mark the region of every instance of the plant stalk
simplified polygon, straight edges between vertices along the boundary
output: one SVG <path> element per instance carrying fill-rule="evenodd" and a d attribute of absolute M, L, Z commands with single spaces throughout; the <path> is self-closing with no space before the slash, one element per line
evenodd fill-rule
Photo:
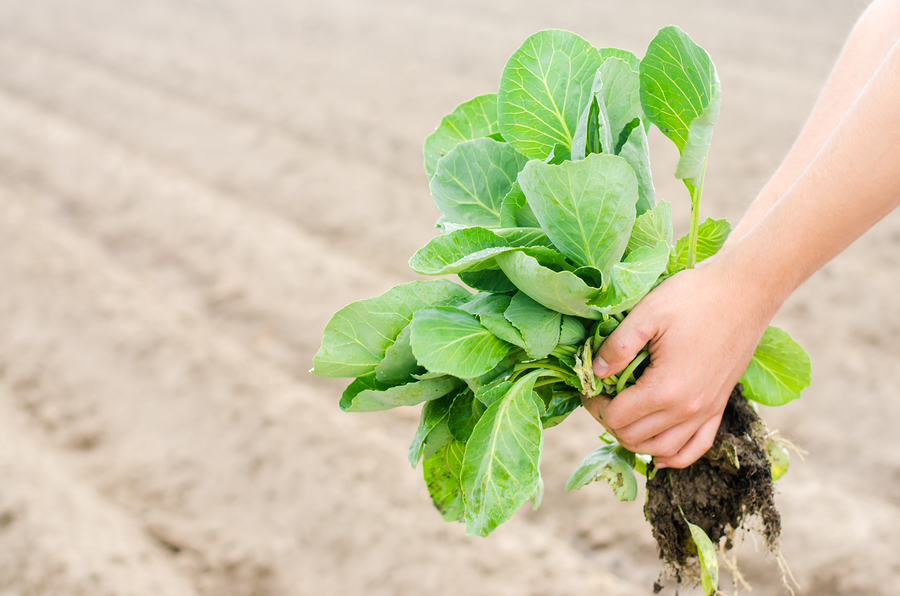
<path fill-rule="evenodd" d="M 699 182 L 696 186 L 691 179 L 686 179 L 685 184 L 690 192 L 691 212 L 691 217 L 689 241 L 687 268 L 692 269 L 696 264 L 696 258 L 700 210 L 700 203 L 705 177 L 707 163 L 707 159 L 705 156 Z"/>

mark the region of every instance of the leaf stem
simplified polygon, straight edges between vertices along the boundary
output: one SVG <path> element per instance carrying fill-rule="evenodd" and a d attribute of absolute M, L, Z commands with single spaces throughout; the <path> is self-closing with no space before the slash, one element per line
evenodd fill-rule
<path fill-rule="evenodd" d="M 690 192 L 691 212 L 691 217 L 689 241 L 687 269 L 693 269 L 696 263 L 696 257 L 699 223 L 700 203 L 705 177 L 707 162 L 707 157 L 704 157 L 703 166 L 700 177 L 699 184 L 695 185 L 692 179 L 685 179 L 685 184 Z"/>
<path fill-rule="evenodd" d="M 638 356 L 634 358 L 628 366 L 620 375 L 616 385 L 616 394 L 620 393 L 624 390 L 626 382 L 636 369 L 649 355 L 649 351 L 643 350 Z"/>

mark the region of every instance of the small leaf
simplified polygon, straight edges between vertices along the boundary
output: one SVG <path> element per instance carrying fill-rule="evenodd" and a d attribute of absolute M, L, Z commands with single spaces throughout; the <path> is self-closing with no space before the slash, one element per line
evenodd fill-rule
<path fill-rule="evenodd" d="M 415 272 L 425 275 L 442 275 L 496 268 L 493 258 L 498 252 L 511 250 L 509 242 L 488 229 L 481 227 L 466 227 L 434 238 L 411 257 L 409 265 Z"/>
<path fill-rule="evenodd" d="M 665 272 L 669 256 L 669 246 L 664 242 L 659 242 L 653 248 L 642 247 L 630 253 L 623 262 L 614 265 L 608 277 L 609 282 L 606 288 L 589 303 L 605 315 L 615 315 L 631 309 L 653 288 L 659 276 Z"/>
<path fill-rule="evenodd" d="M 468 441 L 474 427 L 485 411 L 486 407 L 480 400 L 476 399 L 472 392 L 467 392 L 455 398 L 449 412 L 448 421 L 449 429 L 452 435 L 458 440 L 464 442 Z"/>
<path fill-rule="evenodd" d="M 696 261 L 697 263 L 716 254 L 724 244 L 732 228 L 726 219 L 716 220 L 707 218 L 698 228 Z M 666 272 L 671 275 L 686 268 L 688 260 L 689 240 L 689 235 L 686 234 L 679 239 L 670 257 Z"/>
<path fill-rule="evenodd" d="M 570 147 L 580 113 L 590 94 L 592 78 L 602 60 L 598 51 L 582 38 L 571 32 L 558 30 L 545 30 L 530 36 L 506 63 L 501 79 L 498 100 L 500 130 L 505 140 L 527 157 L 542 160 L 549 155 L 557 143 Z"/>
<path fill-rule="evenodd" d="M 529 228 L 539 228 L 540 224 L 535 217 L 519 184 L 515 182 L 501 203 L 500 220 L 500 226 L 504 228 L 524 227 Z"/>
<path fill-rule="evenodd" d="M 690 530 L 693 541 L 696 546 L 701 567 L 701 585 L 706 596 L 714 596 L 718 590 L 719 577 L 717 556 L 714 545 L 703 529 L 685 520 Z"/>
<path fill-rule="evenodd" d="M 776 481 L 786 473 L 789 467 L 790 461 L 790 454 L 782 443 L 771 437 L 766 444 L 767 457 L 769 461 L 773 481 Z"/>
<path fill-rule="evenodd" d="M 419 424 L 408 451 L 408 459 L 414 469 L 418 462 L 422 457 L 426 440 L 428 436 L 431 432 L 438 424 L 447 419 L 450 407 L 454 400 L 455 395 L 449 394 L 439 399 L 426 402 L 421 411 Z"/>
<path fill-rule="evenodd" d="M 744 396 L 748 399 L 770 406 L 778 406 L 800 397 L 800 392 L 810 385 L 810 361 L 807 352 L 783 330 L 777 327 L 769 326 L 764 333 L 740 381 L 744 387 Z"/>
<path fill-rule="evenodd" d="M 656 204 L 656 192 L 653 182 L 650 164 L 649 145 L 644 126 L 637 125 L 630 132 L 618 154 L 632 167 L 637 179 L 639 196 L 636 206 L 636 212 L 638 216 L 653 208 Z"/>
<path fill-rule="evenodd" d="M 437 163 L 437 170 L 430 184 L 431 195 L 437 206 L 450 222 L 474 226 L 499 227 L 501 203 L 510 190 L 519 172 L 528 160 L 507 144 L 498 142 L 487 137 L 461 143 Z"/>
<path fill-rule="evenodd" d="M 432 280 L 428 281 L 416 281 L 396 286 L 379 296 L 351 303 L 335 313 L 325 328 L 321 347 L 315 356 L 313 373 L 325 377 L 358 377 L 373 372 L 384 357 L 386 351 L 395 341 L 401 330 L 407 326 L 414 312 L 422 308 L 441 303 L 450 299 L 464 297 L 470 294 L 463 287 L 447 280 Z"/>
<path fill-rule="evenodd" d="M 679 28 L 671 26 L 661 29 L 651 42 L 640 64 L 641 103 L 646 117 L 674 142 L 681 155 L 675 174 L 677 178 L 695 179 L 701 174 L 711 140 L 713 126 L 718 116 L 721 103 L 720 83 L 714 66 L 706 51 L 697 45 Z"/>
<path fill-rule="evenodd" d="M 442 448 L 454 440 L 451 432 L 450 432 L 447 418 L 443 418 L 438 423 L 426 437 L 423 452 L 423 456 L 426 460 L 430 458 Z"/>
<path fill-rule="evenodd" d="M 464 517 L 464 503 L 460 477 L 465 449 L 465 444 L 454 440 L 441 447 L 435 454 L 425 460 L 423 467 L 425 480 L 434 505 L 440 512 L 445 521 L 462 521 Z"/>
<path fill-rule="evenodd" d="M 458 274 L 460 280 L 473 289 L 483 291 L 497 293 L 511 293 L 517 290 L 516 286 L 511 282 L 501 270 L 497 269 L 490 270 L 471 271 L 465 271 Z"/>
<path fill-rule="evenodd" d="M 412 319 L 411 346 L 418 362 L 430 371 L 441 372 L 461 378 L 474 378 L 486 373 L 496 366 L 511 350 L 512 346 L 493 335 L 473 316 L 457 308 L 445 307 L 436 307 L 419 310 Z"/>
<path fill-rule="evenodd" d="M 386 351 L 384 359 L 379 363 L 375 370 L 376 378 L 380 382 L 394 385 L 412 380 L 412 375 L 422 371 L 412 352 L 409 341 L 411 328 L 407 325 L 400 333 L 394 343 Z"/>
<path fill-rule="evenodd" d="M 660 201 L 656 206 L 637 217 L 625 252 L 626 256 L 642 247 L 654 248 L 659 242 L 664 242 L 667 246 L 672 247 L 674 237 L 671 214 L 671 205 L 666 201 Z"/>
<path fill-rule="evenodd" d="M 599 311 L 588 305 L 589 301 L 599 293 L 599 289 L 590 287 L 581 279 L 569 271 L 555 271 L 540 264 L 537 259 L 523 251 L 516 251 L 498 255 L 497 262 L 503 271 L 516 287 L 537 302 L 552 310 L 565 314 L 586 318 L 598 319 L 602 317 Z"/>
<path fill-rule="evenodd" d="M 585 339 L 587 332 L 583 323 L 578 318 L 567 315 L 563 315 L 560 333 L 559 345 L 576 345 L 580 343 Z"/>
<path fill-rule="evenodd" d="M 467 444 L 461 476 L 464 489 L 466 533 L 486 536 L 500 524 L 509 519 L 514 512 L 537 491 L 543 438 L 537 397 L 533 393 L 533 386 L 540 370 L 526 375 L 516 382 L 504 396 L 490 405 L 476 425 Z"/>
<path fill-rule="evenodd" d="M 567 162 L 558 166 L 552 166 L 533 160 L 527 164 L 519 176 L 519 182 L 541 226 L 559 251 L 580 266 L 592 266 L 604 272 L 621 258 L 627 245 L 635 217 L 635 206 L 638 196 L 636 180 L 632 169 L 624 159 L 614 155 L 596 154 L 576 162 Z"/>
<path fill-rule="evenodd" d="M 544 413 L 541 418 L 542 424 L 544 429 L 550 428 L 559 424 L 572 412 L 581 405 L 581 399 L 580 395 L 572 395 L 558 394 L 553 396 Z"/>
<path fill-rule="evenodd" d="M 342 410 L 348 412 L 368 412 L 385 410 L 397 407 L 416 405 L 425 401 L 437 399 L 449 393 L 464 383 L 460 380 L 449 376 L 445 376 L 417 381 L 393 387 L 377 381 L 374 374 L 355 379 L 343 393 L 340 404 Z"/>
<path fill-rule="evenodd" d="M 450 114 L 442 119 L 440 124 L 432 134 L 426 138 L 423 150 L 425 169 L 429 179 L 433 178 L 438 162 L 442 158 L 461 142 L 488 136 L 494 133 L 499 133 L 499 125 L 497 119 L 497 94 L 488 94 L 480 96 L 460 105 Z"/>
<path fill-rule="evenodd" d="M 513 296 L 509 305 L 504 314 L 506 318 L 519 332 L 524 342 L 526 351 L 530 358 L 537 359 L 544 358 L 555 348 L 559 341 L 562 315 L 541 305 L 520 291 Z"/>
<path fill-rule="evenodd" d="M 631 462 L 623 456 L 617 443 L 613 443 L 599 448 L 587 456 L 583 460 L 572 474 L 566 484 L 566 491 L 579 489 L 591 482 L 603 479 L 607 481 L 613 489 L 615 496 L 621 501 L 633 501 L 637 495 L 638 487 L 633 468 L 633 461 Z"/>

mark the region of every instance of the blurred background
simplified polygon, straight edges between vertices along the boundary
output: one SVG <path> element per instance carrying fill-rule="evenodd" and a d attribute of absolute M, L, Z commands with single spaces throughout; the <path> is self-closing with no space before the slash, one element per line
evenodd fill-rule
<path fill-rule="evenodd" d="M 421 156 L 422 141 L 457 104 L 497 88 L 505 61 L 531 32 L 556 27 L 574 30 L 597 46 L 620 46 L 640 55 L 659 27 L 677 23 L 713 56 L 723 85 L 723 105 L 710 156 L 703 215 L 738 219 L 796 136 L 864 2 L 841 0 L 558 2 L 459 0 L 437 3 L 406 0 L 189 0 L 0 0 L 0 595 L 328 596 L 649 594 L 660 567 L 640 502 L 618 504 L 604 484 L 566 495 L 562 487 L 577 462 L 597 445 L 598 427 L 581 411 L 546 436 L 543 470 L 547 492 L 540 511 L 523 510 L 488 539 L 465 537 L 462 526 L 443 524 L 405 453 L 419 416 L 416 410 L 346 415 L 336 406 L 344 384 L 308 375 L 326 321 L 339 307 L 414 278 L 406 259 L 432 237 L 438 212 L 429 197 Z M 808 349 L 813 359 L 813 383 L 799 402 L 763 413 L 771 425 L 809 452 L 778 484 L 777 502 L 784 518 L 783 549 L 805 596 L 889 595 L 900 581 L 900 399 L 900 307 L 900 213 L 894 213 L 798 290 L 775 319 Z M 688 218 L 687 195 L 674 178 L 675 150 L 654 131 L 652 144 L 658 193 L 671 202 L 682 232 Z M 737 558 L 756 595 L 785 594 L 778 565 L 748 536 Z"/>

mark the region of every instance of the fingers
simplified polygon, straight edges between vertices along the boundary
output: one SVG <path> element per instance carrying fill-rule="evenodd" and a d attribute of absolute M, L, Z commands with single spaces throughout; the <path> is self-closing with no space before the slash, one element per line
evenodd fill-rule
<path fill-rule="evenodd" d="M 624 320 L 602 344 L 594 359 L 593 366 L 595 375 L 601 378 L 617 373 L 625 368 L 641 351 L 648 342 L 657 335 L 657 327 L 655 323 L 644 319 L 633 311 Z"/>
<path fill-rule="evenodd" d="M 590 398 L 582 395 L 582 404 L 589 413 L 608 430 L 611 431 L 602 418 L 600 412 L 612 401 L 608 396 L 600 395 Z"/>
<path fill-rule="evenodd" d="M 654 462 L 657 468 L 683 468 L 688 466 L 704 455 L 712 445 L 715 439 L 720 423 L 722 415 L 720 414 L 704 423 L 683 447 L 674 456 L 654 458 Z"/>

